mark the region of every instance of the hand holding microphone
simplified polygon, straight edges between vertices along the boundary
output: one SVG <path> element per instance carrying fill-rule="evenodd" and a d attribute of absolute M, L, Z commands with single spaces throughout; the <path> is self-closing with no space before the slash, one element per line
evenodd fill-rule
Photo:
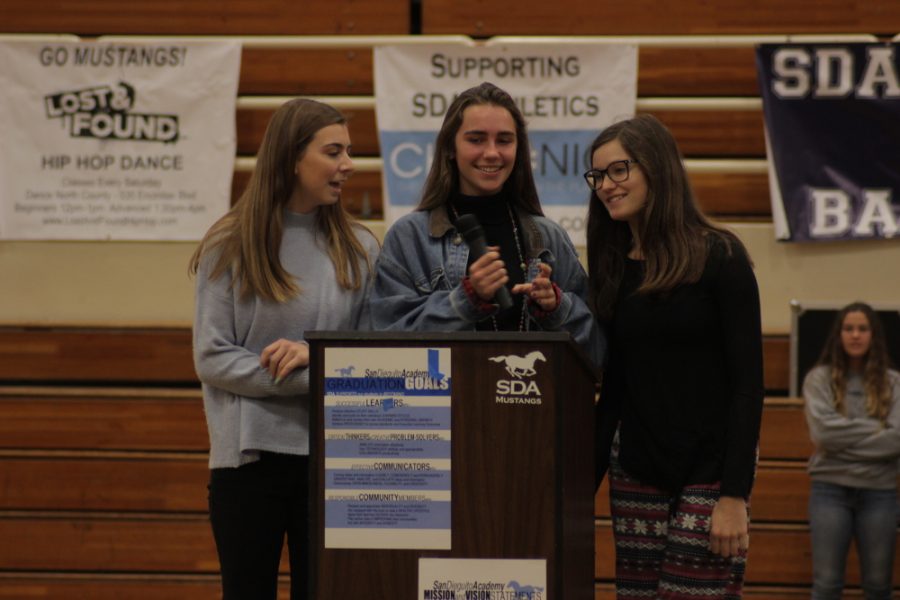
<path fill-rule="evenodd" d="M 492 298 L 500 306 L 501 310 L 509 308 L 513 306 L 512 298 L 505 284 L 508 280 L 504 264 L 497 253 L 487 247 L 484 230 L 474 215 L 466 214 L 459 217 L 456 221 L 456 227 L 466 242 L 472 255 L 479 258 L 470 266 L 470 277 L 476 292 L 479 296 L 488 301 Z"/>

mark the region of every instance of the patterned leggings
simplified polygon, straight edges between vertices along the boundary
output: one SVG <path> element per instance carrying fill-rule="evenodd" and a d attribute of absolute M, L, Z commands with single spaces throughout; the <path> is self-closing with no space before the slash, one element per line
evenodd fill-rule
<path fill-rule="evenodd" d="M 609 471 L 611 511 L 616 551 L 616 600 L 649 599 L 682 600 L 735 600 L 741 598 L 746 560 L 746 550 L 736 557 L 725 558 L 712 554 L 709 549 L 710 521 L 713 508 L 719 497 L 719 484 L 695 485 L 685 487 L 676 497 L 662 490 L 643 484 L 627 475 L 618 463 L 617 443 L 613 449 Z"/>

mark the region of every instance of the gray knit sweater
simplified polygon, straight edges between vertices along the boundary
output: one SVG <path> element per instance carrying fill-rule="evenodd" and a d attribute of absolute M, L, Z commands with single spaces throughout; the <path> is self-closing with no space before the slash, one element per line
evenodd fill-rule
<path fill-rule="evenodd" d="M 260 354 L 265 347 L 278 339 L 303 340 L 306 330 L 349 330 L 366 327 L 369 322 L 365 299 L 370 284 L 370 273 L 364 264 L 365 283 L 358 291 L 344 290 L 336 281 L 334 267 L 325 249 L 323 236 L 315 230 L 315 212 L 303 215 L 285 211 L 280 258 L 285 269 L 297 279 L 302 293 L 287 302 L 277 303 L 255 297 L 241 298 L 239 289 L 233 288 L 230 272 L 214 280 L 208 279 L 215 255 L 207 255 L 201 262 L 196 279 L 196 305 L 193 335 L 194 366 L 202 383 L 205 410 L 210 440 L 209 468 L 234 467 L 258 460 L 260 450 L 305 456 L 309 451 L 309 381 L 307 368 L 298 368 L 277 384 L 267 370 L 260 366 Z M 378 252 L 378 242 L 360 227 L 356 233 L 374 262 Z"/>
<path fill-rule="evenodd" d="M 848 373 L 845 398 L 846 416 L 835 410 L 833 393 L 830 388 L 830 366 L 816 366 L 805 378 L 803 390 L 806 406 L 806 414 L 811 437 L 817 448 L 809 463 L 808 469 L 812 479 L 849 487 L 876 489 L 891 489 L 895 487 L 900 455 L 900 373 L 890 370 L 888 374 L 892 389 L 892 406 L 884 427 L 876 418 L 867 416 L 865 408 L 865 395 L 863 379 L 859 373 Z"/>

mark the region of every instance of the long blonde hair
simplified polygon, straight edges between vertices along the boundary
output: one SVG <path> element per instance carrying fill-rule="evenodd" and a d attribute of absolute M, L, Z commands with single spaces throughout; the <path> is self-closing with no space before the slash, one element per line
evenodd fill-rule
<path fill-rule="evenodd" d="M 189 273 L 196 274 L 203 257 L 212 252 L 217 253 L 209 278 L 216 279 L 231 269 L 233 285 L 239 286 L 241 296 L 255 295 L 271 301 L 283 302 L 301 293 L 300 285 L 283 267 L 279 256 L 283 232 L 283 211 L 290 198 L 296 183 L 295 167 L 317 132 L 326 126 L 346 123 L 346 118 L 330 105 L 307 99 L 293 99 L 282 105 L 273 115 L 266 129 L 257 157 L 257 162 L 246 188 L 234 206 L 209 229 L 190 259 Z M 362 226 L 354 222 L 340 203 L 319 207 L 316 219 L 317 229 L 325 236 L 327 252 L 335 268 L 339 285 L 346 289 L 359 289 L 363 278 L 361 262 L 371 266 L 367 252 L 353 230 Z"/>
<path fill-rule="evenodd" d="M 846 381 L 849 368 L 849 358 L 843 346 L 841 334 L 845 317 L 852 312 L 859 312 L 866 316 L 871 332 L 871 341 L 868 353 L 864 358 L 863 375 L 866 403 L 865 408 L 868 415 L 878 419 L 883 425 L 891 408 L 892 390 L 888 374 L 890 362 L 883 325 L 876 311 L 869 305 L 863 302 L 854 302 L 844 307 L 836 317 L 817 364 L 829 366 L 831 375 L 831 389 L 833 393 L 835 409 L 842 414 L 846 414 Z"/>

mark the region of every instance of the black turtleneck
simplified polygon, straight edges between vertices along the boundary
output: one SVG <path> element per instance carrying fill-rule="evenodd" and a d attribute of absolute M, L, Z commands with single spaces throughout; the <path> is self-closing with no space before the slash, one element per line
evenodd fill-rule
<path fill-rule="evenodd" d="M 505 192 L 501 190 L 498 194 L 486 196 L 469 196 L 456 192 L 451 199 L 450 217 L 455 221 L 456 215 L 473 214 L 484 229 L 487 246 L 499 246 L 501 258 L 505 265 L 509 277 L 508 288 L 525 281 L 525 274 L 520 264 L 527 261 L 521 227 L 517 219 L 515 225 L 519 231 L 519 249 L 516 244 L 511 217 L 515 218 Z M 519 331 L 523 299 L 521 294 L 513 295 L 514 303 L 512 307 L 497 314 L 496 319 L 497 328 L 502 331 Z M 494 330 L 494 324 L 490 318 L 477 323 L 477 330 Z M 468 266 L 479 257 L 469 255 Z"/>

